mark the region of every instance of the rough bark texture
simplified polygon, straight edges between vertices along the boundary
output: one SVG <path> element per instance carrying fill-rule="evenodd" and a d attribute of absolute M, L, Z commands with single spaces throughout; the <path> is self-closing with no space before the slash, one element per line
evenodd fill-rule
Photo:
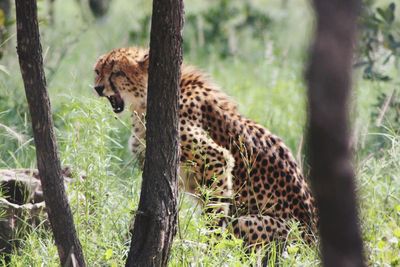
<path fill-rule="evenodd" d="M 182 38 L 181 33 L 183 25 L 183 0 L 154 0 L 151 31 L 149 73 L 146 124 L 147 128 L 146 135 L 146 152 L 142 188 L 139 206 L 135 220 L 131 246 L 126 266 L 166 266 L 173 239 L 176 232 L 177 216 L 177 181 L 179 158 L 178 151 L 179 147 L 178 136 L 178 111 L 180 68 L 182 60 Z"/>
<path fill-rule="evenodd" d="M 360 0 L 314 0 L 317 17 L 316 37 L 311 52 L 311 60 L 307 75 L 309 88 L 309 135 L 311 175 L 312 183 L 320 213 L 320 230 L 323 261 L 325 266 L 339 266 L 343 267 L 352 266 L 364 266 L 362 248 L 362 242 L 358 224 L 354 180 L 355 176 L 352 165 L 352 156 L 350 150 L 348 119 L 348 101 L 351 89 L 351 81 L 353 50 L 356 34 L 356 20 L 360 3 Z"/>
<path fill-rule="evenodd" d="M 83 255 L 80 243 L 77 237 L 72 215 L 67 199 L 64 187 L 61 170 L 53 128 L 53 124 L 49 99 L 46 88 L 45 74 L 43 68 L 42 50 L 40 42 L 40 37 L 37 18 L 37 8 L 35 0 L 16 0 L 17 36 L 17 49 L 21 71 L 24 82 L 26 95 L 32 120 L 32 125 L 36 149 L 37 163 L 40 175 L 44 197 L 47 208 L 49 219 L 53 232 L 60 259 L 62 266 L 70 266 L 73 264 L 78 264 L 78 266 L 85 266 Z"/>

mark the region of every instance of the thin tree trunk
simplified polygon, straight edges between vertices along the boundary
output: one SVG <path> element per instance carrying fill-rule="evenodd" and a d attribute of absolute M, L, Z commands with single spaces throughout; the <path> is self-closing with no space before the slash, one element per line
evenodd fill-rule
<path fill-rule="evenodd" d="M 49 20 L 51 25 L 54 26 L 55 20 L 55 0 L 50 0 L 46 1 L 48 2 L 48 10 Z"/>
<path fill-rule="evenodd" d="M 178 136 L 178 112 L 180 69 L 182 58 L 182 38 L 181 33 L 183 25 L 183 0 L 154 0 L 151 31 L 149 72 L 147 106 L 146 129 L 146 151 L 143 178 L 139 208 L 136 215 L 131 245 L 126 266 L 166 266 L 173 239 L 176 233 L 177 221 L 177 181 L 179 158 L 178 151 L 179 147 Z"/>
<path fill-rule="evenodd" d="M 32 120 L 32 125 L 36 149 L 37 163 L 40 175 L 44 196 L 49 218 L 62 266 L 85 266 L 85 263 L 80 243 L 77 237 L 72 215 L 65 192 L 56 142 L 53 129 L 53 124 L 49 99 L 46 88 L 46 82 L 43 67 L 42 50 L 40 42 L 40 37 L 37 18 L 37 6 L 35 0 L 16 0 L 17 38 L 17 49 L 22 77 L 24 82 L 26 95 Z"/>
<path fill-rule="evenodd" d="M 323 261 L 324 265 L 333 267 L 364 266 L 362 243 L 358 224 L 354 181 L 355 177 L 352 165 L 352 156 L 350 150 L 348 107 L 351 88 L 351 81 L 353 50 L 356 34 L 356 22 L 360 0 L 314 0 L 317 17 L 316 37 L 311 52 L 311 60 L 307 75 L 309 90 L 309 120 L 308 139 L 310 155 L 311 175 L 313 188 L 320 214 L 320 230 Z"/>

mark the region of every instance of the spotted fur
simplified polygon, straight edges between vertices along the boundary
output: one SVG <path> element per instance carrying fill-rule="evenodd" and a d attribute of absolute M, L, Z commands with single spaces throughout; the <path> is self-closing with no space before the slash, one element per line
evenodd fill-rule
<path fill-rule="evenodd" d="M 288 222 L 292 220 L 297 221 L 303 230 L 303 237 L 309 241 L 316 228 L 317 218 L 314 201 L 309 188 L 292 154 L 279 137 L 275 136 L 262 126 L 242 116 L 233 101 L 214 84 L 201 72 L 192 67 L 183 65 L 181 69 L 179 114 L 180 128 L 181 171 L 185 188 L 201 196 L 202 192 L 199 188 L 211 189 L 211 196 L 206 211 L 222 215 L 219 224 L 228 226 L 236 236 L 242 238 L 250 245 L 256 245 L 286 238 L 288 234 Z M 96 77 L 95 88 L 99 95 L 107 97 L 116 112 L 122 112 L 126 106 L 132 112 L 133 126 L 129 146 L 135 156 L 143 158 L 145 135 L 145 127 L 144 122 L 146 110 L 148 55 L 147 50 L 136 48 L 119 48 L 100 57 L 95 66 Z"/>

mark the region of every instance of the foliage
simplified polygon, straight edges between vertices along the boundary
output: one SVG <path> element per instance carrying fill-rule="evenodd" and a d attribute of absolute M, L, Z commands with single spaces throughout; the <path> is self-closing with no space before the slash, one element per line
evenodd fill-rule
<path fill-rule="evenodd" d="M 393 2 L 386 6 L 375 7 L 373 0 L 365 0 L 363 6 L 362 15 L 360 21 L 361 34 L 360 41 L 360 60 L 356 65 L 364 67 L 363 74 L 363 79 L 386 81 L 391 79 L 390 75 L 382 68 L 394 59 L 396 64 L 399 66 L 400 50 L 400 33 L 399 29 L 400 23 L 396 18 L 396 4 Z"/>
<path fill-rule="evenodd" d="M 259 41 L 263 41 L 263 38 L 271 22 L 269 16 L 255 7 L 251 2 L 243 1 L 217 0 L 207 9 L 202 12 L 189 14 L 186 19 L 187 32 L 191 32 L 196 34 L 187 36 L 189 41 L 187 49 L 195 49 L 204 46 L 208 52 L 211 47 L 209 44 L 212 44 L 212 48 L 218 47 L 220 56 L 228 56 L 236 53 L 238 49 L 238 38 L 242 39 L 249 38 Z"/>
<path fill-rule="evenodd" d="M 95 17 L 102 17 L 106 15 L 110 8 L 110 5 L 111 1 L 109 0 L 89 0 L 89 6 L 92 12 Z"/>
<path fill-rule="evenodd" d="M 388 93 L 383 93 L 385 92 L 380 93 L 377 99 L 376 107 L 376 111 L 372 113 L 372 119 L 376 121 L 377 126 L 381 126 L 383 118 L 385 120 L 385 124 L 394 129 L 396 133 L 400 133 L 397 131 L 400 130 L 400 91 L 395 89 Z"/>
<path fill-rule="evenodd" d="M 13 22 L 10 18 L 10 8 L 11 8 L 10 4 L 10 0 L 4 0 L 0 1 L 0 59 L 2 58 L 3 54 L 3 47 L 6 42 L 7 38 L 9 37 L 9 33 L 7 27 L 11 25 Z"/>
<path fill-rule="evenodd" d="M 371 115 L 371 121 L 374 131 L 381 134 L 375 134 L 370 138 L 370 142 L 375 145 L 371 145 L 370 151 L 374 150 L 377 154 L 381 154 L 385 150 L 391 147 L 392 144 L 387 137 L 387 135 L 393 135 L 395 136 L 400 134 L 400 97 L 399 90 L 393 89 L 387 92 L 380 92 L 377 97 L 376 102 L 374 105 L 374 110 Z"/>
<path fill-rule="evenodd" d="M 259 42 L 264 41 L 265 34 L 272 21 L 268 14 L 257 8 L 252 2 L 242 1 L 218 0 L 209 5 L 206 9 L 202 9 L 196 12 L 188 12 L 185 19 L 185 51 L 190 53 L 190 50 L 203 49 L 208 51 L 217 49 L 219 55 L 225 57 L 237 53 L 238 47 L 238 38 L 243 39 L 250 38 Z M 142 40 L 147 38 L 151 18 L 151 14 L 146 14 L 139 20 L 139 26 L 130 31 L 130 40 Z"/>
<path fill-rule="evenodd" d="M 390 134 L 377 134 L 388 140 L 391 145 L 378 156 L 369 156 L 359 163 L 360 191 L 360 207 L 363 232 L 369 266 L 380 266 L 384 265 L 391 266 L 399 266 L 400 262 L 400 207 L 399 203 L 400 189 L 400 136 L 393 132 Z"/>

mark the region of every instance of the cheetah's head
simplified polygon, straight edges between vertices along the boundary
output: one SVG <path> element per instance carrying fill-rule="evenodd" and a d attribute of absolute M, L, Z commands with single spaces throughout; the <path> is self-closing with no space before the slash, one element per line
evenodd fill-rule
<path fill-rule="evenodd" d="M 94 68 L 95 74 L 95 81 L 94 88 L 99 96 L 106 97 L 109 101 L 115 113 L 121 113 L 126 106 L 136 111 L 145 112 L 147 92 L 147 83 L 148 55 L 148 51 L 140 48 L 121 48 L 119 49 L 115 49 L 99 58 L 96 63 Z"/>

